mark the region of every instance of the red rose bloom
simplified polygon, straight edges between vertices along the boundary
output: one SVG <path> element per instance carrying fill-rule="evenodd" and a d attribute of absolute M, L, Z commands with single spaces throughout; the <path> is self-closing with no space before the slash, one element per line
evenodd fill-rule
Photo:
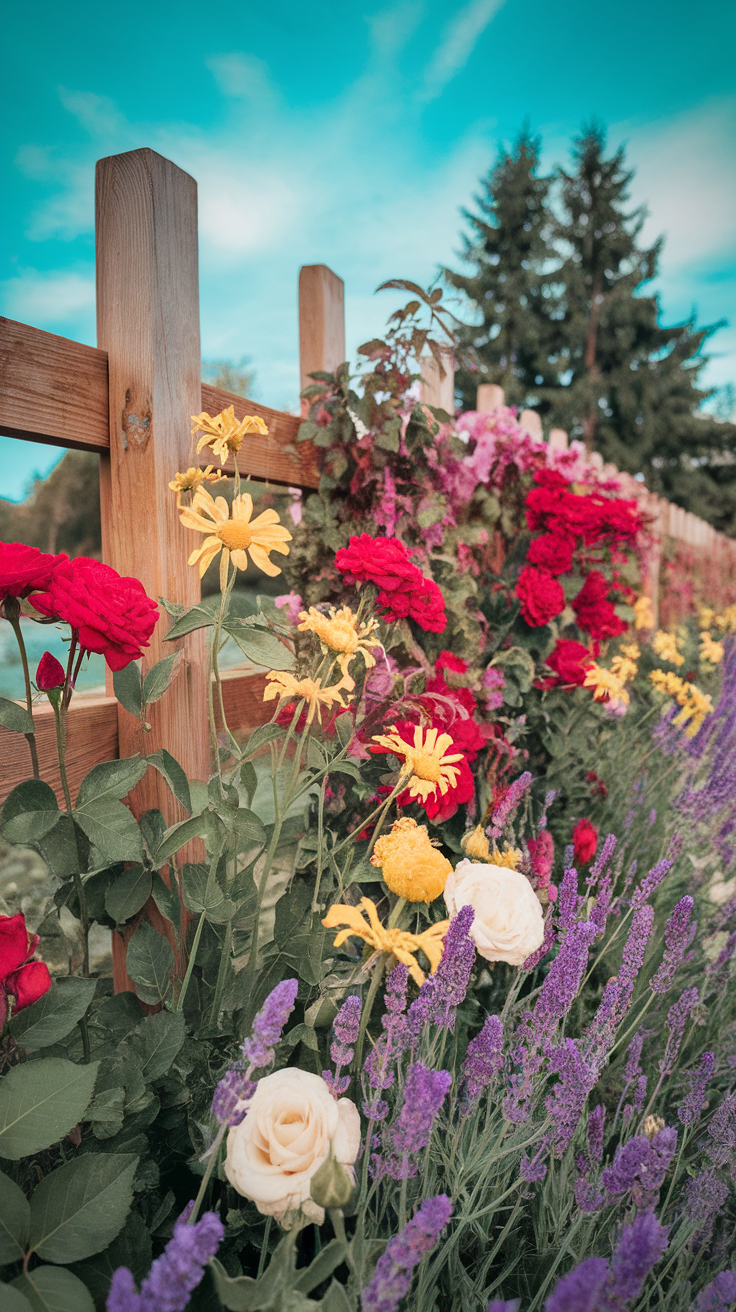
<path fill-rule="evenodd" d="M 119 671 L 142 655 L 142 649 L 148 645 L 158 617 L 158 607 L 137 579 L 120 576 L 114 569 L 90 558 L 77 557 L 55 568 L 48 592 L 33 596 L 33 605 L 42 613 L 65 621 L 78 631 L 80 648 L 104 655 L 110 670 Z"/>
<path fill-rule="evenodd" d="M 598 828 L 589 819 L 585 818 L 578 821 L 573 831 L 574 857 L 577 864 L 586 865 L 596 853 L 598 839 Z"/>
<path fill-rule="evenodd" d="M 516 588 L 517 595 L 520 600 L 523 617 L 530 626 L 537 627 L 544 625 L 564 609 L 565 601 L 563 589 L 559 583 L 548 570 L 538 568 L 534 566 L 525 566 L 519 577 Z"/>
<path fill-rule="evenodd" d="M 608 582 L 600 572 L 594 570 L 587 575 L 583 587 L 572 603 L 579 627 L 588 632 L 597 640 L 603 640 L 620 635 L 628 626 L 616 615 L 613 605 L 608 599 Z"/>
<path fill-rule="evenodd" d="M 413 619 L 424 631 L 443 632 L 447 623 L 443 596 L 438 586 L 431 580 L 426 579 L 419 568 L 410 560 L 405 546 L 397 538 L 373 537 L 366 533 L 351 538 L 348 546 L 336 552 L 335 564 L 347 581 L 355 583 L 371 582 L 379 589 L 377 600 L 388 620 Z"/>
<path fill-rule="evenodd" d="M 56 566 L 69 559 L 65 554 L 54 555 L 42 552 L 35 548 L 24 544 L 0 542 L 0 604 L 9 596 L 21 598 L 26 597 L 33 591 L 47 589 Z"/>
<path fill-rule="evenodd" d="M 16 1012 L 34 1002 L 51 988 L 51 979 L 47 966 L 42 962 L 29 960 L 38 945 L 39 939 L 37 935 L 28 933 L 23 913 L 12 916 L 0 916 L 0 1030 L 4 1024 L 10 1011 Z"/>
<path fill-rule="evenodd" d="M 527 562 L 547 569 L 551 574 L 556 575 L 568 572 L 571 568 L 574 544 L 570 538 L 559 534 L 545 533 L 531 542 L 527 555 Z"/>
<path fill-rule="evenodd" d="M 555 673 L 556 679 L 549 684 L 583 686 L 586 668 L 593 658 L 588 648 L 575 640 L 559 639 L 552 653 L 546 659 L 546 663 Z"/>
<path fill-rule="evenodd" d="M 437 674 L 445 670 L 460 674 L 467 674 L 468 666 L 466 661 L 447 650 L 443 650 L 439 654 L 435 662 L 435 670 Z"/>
<path fill-rule="evenodd" d="M 61 664 L 51 653 L 45 652 L 40 661 L 37 669 L 35 682 L 39 691 L 47 692 L 61 687 L 65 680 L 65 671 Z"/>

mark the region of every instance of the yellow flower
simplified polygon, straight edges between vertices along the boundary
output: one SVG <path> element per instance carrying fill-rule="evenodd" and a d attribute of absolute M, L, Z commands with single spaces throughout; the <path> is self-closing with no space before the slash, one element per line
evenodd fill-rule
<path fill-rule="evenodd" d="M 310 607 L 308 612 L 301 611 L 299 617 L 302 622 L 298 627 L 300 631 L 311 631 L 319 638 L 323 652 L 330 651 L 338 653 L 338 664 L 343 676 L 344 685 L 351 690 L 355 687 L 354 681 L 349 675 L 349 665 L 355 655 L 361 654 L 367 670 L 376 664 L 370 648 L 382 648 L 380 641 L 370 636 L 378 626 L 378 621 L 374 619 L 361 623 L 349 607 L 345 606 L 337 610 L 330 606 L 328 615 L 321 614 L 315 607 Z"/>
<path fill-rule="evenodd" d="M 625 706 L 630 702 L 629 694 L 624 685 L 624 681 L 618 674 L 612 671 L 593 663 L 586 668 L 584 686 L 592 688 L 595 701 L 606 701 L 614 698 L 619 699 Z"/>
<path fill-rule="evenodd" d="M 613 656 L 611 663 L 611 672 L 624 684 L 637 675 L 638 667 L 636 661 L 625 655 L 623 653 Z"/>
<path fill-rule="evenodd" d="M 654 618 L 651 599 L 643 593 L 634 604 L 635 620 L 635 627 L 637 630 L 654 628 Z"/>
<path fill-rule="evenodd" d="M 452 866 L 448 859 L 438 851 L 436 845 L 429 837 L 427 828 L 407 816 L 394 821 L 391 831 L 376 842 L 370 864 L 382 868 L 383 879 L 388 888 L 399 896 L 413 902 L 429 902 L 441 895 Z"/>
<path fill-rule="evenodd" d="M 679 667 L 684 664 L 684 657 L 679 650 L 680 642 L 676 635 L 658 629 L 652 640 L 652 645 L 655 652 L 664 660 Z"/>
<path fill-rule="evenodd" d="M 706 717 L 713 709 L 711 696 L 703 693 L 695 686 L 669 671 L 653 670 L 649 677 L 657 690 L 675 699 L 682 709 L 672 721 L 675 728 L 687 725 L 686 736 L 691 738 L 697 733 Z"/>
<path fill-rule="evenodd" d="M 455 787 L 460 771 L 457 764 L 464 759 L 461 752 L 446 754 L 448 747 L 453 746 L 450 734 L 441 733 L 435 728 L 426 729 L 415 725 L 413 745 L 405 742 L 394 725 L 385 735 L 374 736 L 372 740 L 404 759 L 402 774 L 409 775 L 407 786 L 410 796 L 419 798 L 424 802 L 437 788 L 442 796 L 446 794 L 450 786 Z"/>
<path fill-rule="evenodd" d="M 736 604 L 732 604 L 725 609 L 723 613 L 715 616 L 714 621 L 715 626 L 721 631 L 726 632 L 736 633 Z M 705 625 L 703 627 L 710 627 Z"/>
<path fill-rule="evenodd" d="M 408 966 L 411 976 L 420 987 L 425 982 L 425 975 L 418 963 L 415 954 L 420 950 L 425 954 L 430 965 L 430 973 L 434 973 L 442 958 L 444 938 L 449 926 L 449 920 L 440 921 L 418 935 L 396 928 L 386 929 L 381 925 L 374 901 L 364 896 L 357 907 L 341 904 L 330 907 L 322 923 L 328 929 L 344 926 L 334 940 L 334 947 L 340 947 L 350 935 L 356 935 L 376 950 L 390 954 Z M 363 907 L 367 917 L 367 921 L 359 908 Z"/>
<path fill-rule="evenodd" d="M 236 418 L 232 404 L 214 418 L 205 412 L 197 416 L 192 416 L 192 432 L 194 436 L 200 430 L 204 435 L 197 444 L 197 453 L 205 446 L 210 447 L 214 455 L 219 457 L 223 466 L 230 454 L 236 454 L 239 450 L 245 435 L 254 432 L 264 435 L 268 435 L 268 429 L 264 421 L 258 416 L 245 416 L 240 422 Z"/>
<path fill-rule="evenodd" d="M 221 576 L 227 578 L 227 566 L 230 560 L 237 569 L 245 570 L 248 566 L 248 551 L 254 564 L 266 574 L 274 577 L 282 571 L 269 558 L 270 552 L 275 551 L 288 556 L 289 548 L 284 544 L 291 540 L 291 533 L 281 525 L 277 512 L 269 508 L 252 520 L 253 504 L 251 496 L 247 493 L 233 498 L 231 518 L 226 500 L 222 497 L 213 498 L 205 489 L 200 488 L 194 494 L 191 506 L 180 510 L 181 523 L 186 527 L 208 535 L 200 546 L 190 555 L 188 563 L 192 565 L 198 562 L 200 577 L 222 549 Z"/>
<path fill-rule="evenodd" d="M 713 625 L 717 617 L 714 609 L 706 606 L 700 606 L 698 618 L 701 629 L 709 630 Z"/>
<path fill-rule="evenodd" d="M 700 655 L 700 659 L 715 665 L 719 664 L 723 658 L 724 654 L 724 647 L 722 643 L 714 640 L 709 631 L 705 630 L 700 633 L 701 642 Z"/>
<path fill-rule="evenodd" d="M 183 473 L 178 472 L 168 486 L 173 491 L 177 493 L 177 507 L 181 508 L 181 493 L 189 491 L 196 491 L 203 482 L 215 483 L 224 480 L 227 476 L 219 471 L 213 471 L 213 465 L 209 465 L 203 470 L 196 467 L 191 467 Z"/>
<path fill-rule="evenodd" d="M 346 707 L 341 695 L 344 685 L 341 683 L 329 688 L 322 688 L 320 680 L 314 680 L 310 678 L 298 679 L 286 672 L 272 670 L 266 676 L 269 681 L 263 695 L 263 701 L 277 698 L 286 700 L 299 699 L 306 701 L 308 708 L 306 724 L 310 725 L 315 715 L 321 724 L 322 707 L 330 709 L 335 703 L 343 709 Z"/>
<path fill-rule="evenodd" d="M 640 651 L 638 643 L 634 642 L 629 644 L 622 644 L 620 650 L 622 655 L 628 659 L 635 662 L 639 660 L 640 656 Z"/>
<path fill-rule="evenodd" d="M 467 857 L 472 860 L 486 864 L 491 864 L 511 869 L 516 870 L 521 859 L 521 852 L 508 846 L 502 854 L 495 844 L 492 850 L 483 828 L 480 824 L 465 834 L 461 840 L 461 846 Z"/>
<path fill-rule="evenodd" d="M 659 669 L 655 669 L 650 674 L 650 680 L 658 691 L 662 692 L 671 697 L 679 697 L 685 687 L 684 681 L 677 675 L 670 671 L 666 671 Z"/>

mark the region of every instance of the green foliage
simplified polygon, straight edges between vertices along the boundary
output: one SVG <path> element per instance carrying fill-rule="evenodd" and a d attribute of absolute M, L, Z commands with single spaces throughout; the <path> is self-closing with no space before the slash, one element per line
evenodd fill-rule
<path fill-rule="evenodd" d="M 130 1208 L 133 1195 L 133 1179 L 139 1159 L 129 1154 L 87 1154 L 65 1164 L 44 1178 L 33 1193 L 30 1211 L 30 1248 L 45 1261 L 66 1264 L 82 1260 L 102 1250 L 120 1231 Z"/>
<path fill-rule="evenodd" d="M 24 734 L 33 733 L 35 728 L 34 722 L 31 714 L 17 703 L 0 696 L 0 725 L 12 731 Z"/>
<path fill-rule="evenodd" d="M 30 1229 L 30 1207 L 24 1193 L 14 1181 L 4 1174 L 0 1172 L 0 1265 L 11 1264 L 24 1257 Z"/>
<path fill-rule="evenodd" d="M 11 1286 L 11 1291 L 22 1295 L 33 1312 L 95 1312 L 92 1298 L 84 1283 L 71 1272 L 62 1267 L 50 1266 L 40 1266 L 18 1277 Z M 8 1312 L 15 1312 L 12 1303 L 8 1303 Z"/>
<path fill-rule="evenodd" d="M 139 828 L 131 813 L 120 800 L 142 779 L 147 769 L 147 762 L 136 756 L 123 760 L 103 763 L 94 767 L 81 782 L 73 818 L 105 859 L 115 861 L 138 861 L 144 856 Z"/>
<path fill-rule="evenodd" d="M 63 1058 L 49 1057 L 10 1069 L 0 1084 L 0 1156 L 14 1161 L 52 1146 L 79 1123 L 90 1102 L 98 1069 L 98 1062 L 80 1066 Z"/>
<path fill-rule="evenodd" d="M 39 780 L 27 780 L 13 789 L 6 799 L 0 811 L 0 833 L 8 842 L 22 844 L 43 838 L 56 824 L 59 818 L 59 807 L 54 793 L 49 785 Z"/>
<path fill-rule="evenodd" d="M 64 1039 L 87 1012 L 95 993 L 96 981 L 75 976 L 56 979 L 50 990 L 30 1006 L 23 1009 L 12 1020 L 10 1030 L 13 1037 L 20 1046 L 30 1051 L 34 1051 L 54 1045 Z"/>
<path fill-rule="evenodd" d="M 128 944 L 126 956 L 126 969 L 136 988 L 139 997 L 146 1003 L 153 1004 L 166 1000 L 171 991 L 171 974 L 174 963 L 174 952 L 168 940 L 156 931 L 148 921 L 142 921 L 137 927 Z"/>

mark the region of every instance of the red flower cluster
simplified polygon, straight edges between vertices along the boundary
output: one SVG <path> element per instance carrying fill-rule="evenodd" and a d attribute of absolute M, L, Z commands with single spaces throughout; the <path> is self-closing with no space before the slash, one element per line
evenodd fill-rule
<path fill-rule="evenodd" d="M 574 857 L 577 864 L 586 865 L 596 853 L 598 839 L 598 828 L 587 817 L 578 821 L 573 831 Z"/>
<path fill-rule="evenodd" d="M 33 1003 L 51 988 L 51 978 L 47 966 L 44 962 L 30 960 L 39 942 L 39 937 L 27 931 L 24 914 L 19 913 L 9 917 L 0 915 L 0 1031 L 11 1012 L 16 1012 Z"/>
<path fill-rule="evenodd" d="M 588 574 L 581 590 L 572 602 L 578 624 L 580 628 L 590 633 L 593 638 L 600 641 L 617 636 L 626 631 L 627 624 L 616 615 L 614 607 L 608 598 L 608 583 L 603 574 L 592 569 Z"/>
<path fill-rule="evenodd" d="M 544 533 L 531 542 L 527 555 L 527 562 L 532 565 L 537 565 L 547 570 L 554 575 L 560 575 L 571 570 L 574 546 L 574 541 L 569 537 L 560 533 Z"/>
<path fill-rule="evenodd" d="M 10 543 L 0 542 L 0 604 L 8 597 L 24 598 L 34 591 L 48 588 L 51 578 L 56 567 L 68 558 L 65 554 L 55 555 L 44 553 L 33 547 L 20 543 Z"/>
<path fill-rule="evenodd" d="M 42 614 L 65 621 L 78 631 L 80 648 L 102 654 L 111 670 L 118 671 L 142 655 L 142 648 L 148 645 L 158 617 L 158 606 L 147 595 L 141 583 L 136 578 L 122 577 L 113 569 L 96 560 L 80 556 L 62 563 L 55 568 L 47 592 L 33 595 L 32 604 Z"/>
<path fill-rule="evenodd" d="M 581 643 L 574 640 L 560 639 L 552 652 L 546 659 L 546 665 L 552 669 L 556 676 L 555 680 L 550 680 L 547 686 L 562 685 L 583 686 L 587 667 L 594 658 L 589 649 Z"/>
<path fill-rule="evenodd" d="M 562 586 L 549 570 L 531 565 L 526 565 L 522 571 L 517 582 L 516 591 L 520 601 L 523 617 L 530 626 L 539 627 L 547 623 L 564 609 L 565 601 Z"/>
<path fill-rule="evenodd" d="M 598 776 L 596 772 L 591 770 L 585 774 L 586 782 L 590 783 L 592 796 L 604 799 L 608 796 L 608 790 L 604 781 Z"/>
<path fill-rule="evenodd" d="M 401 807 L 416 804 L 423 806 L 429 818 L 439 824 L 452 817 L 461 804 L 469 802 L 474 794 L 474 780 L 466 757 L 454 766 L 459 771 L 455 785 L 449 784 L 447 791 L 443 795 L 437 787 L 422 801 L 412 795 L 408 789 L 397 797 L 397 805 Z M 396 721 L 393 726 L 404 741 L 413 745 L 416 720 L 407 720 Z M 446 750 L 447 754 L 464 751 L 463 746 L 455 737 L 455 729 L 462 721 L 456 721 L 450 729 L 435 721 L 434 726 L 442 732 L 452 733 L 453 743 Z M 376 745 L 369 749 L 374 753 L 385 752 L 389 749 Z"/>
<path fill-rule="evenodd" d="M 556 471 L 544 469 L 536 472 L 534 478 L 537 486 L 528 493 L 525 501 L 529 528 L 533 531 L 540 530 L 563 537 L 578 539 L 587 546 L 603 542 L 614 544 L 632 543 L 642 528 L 642 519 L 636 501 L 619 498 L 607 498 L 596 492 L 577 494 L 570 490 L 570 483 Z"/>
<path fill-rule="evenodd" d="M 441 633 L 447 624 L 443 594 L 434 582 L 425 578 L 420 570 L 410 559 L 406 548 L 398 539 L 380 536 L 376 538 L 364 533 L 350 539 L 349 546 L 336 552 L 335 564 L 347 581 L 357 584 L 371 582 L 379 589 L 377 601 L 390 621 L 405 618 L 412 619 L 425 631 Z"/>

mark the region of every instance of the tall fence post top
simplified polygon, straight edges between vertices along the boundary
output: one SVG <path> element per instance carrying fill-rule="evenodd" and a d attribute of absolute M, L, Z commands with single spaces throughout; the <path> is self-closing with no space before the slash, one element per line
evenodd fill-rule
<path fill-rule="evenodd" d="M 334 372 L 345 360 L 344 281 L 324 264 L 306 265 L 300 269 L 298 287 L 299 312 L 300 392 L 311 384 L 310 374 L 317 372 Z"/>

